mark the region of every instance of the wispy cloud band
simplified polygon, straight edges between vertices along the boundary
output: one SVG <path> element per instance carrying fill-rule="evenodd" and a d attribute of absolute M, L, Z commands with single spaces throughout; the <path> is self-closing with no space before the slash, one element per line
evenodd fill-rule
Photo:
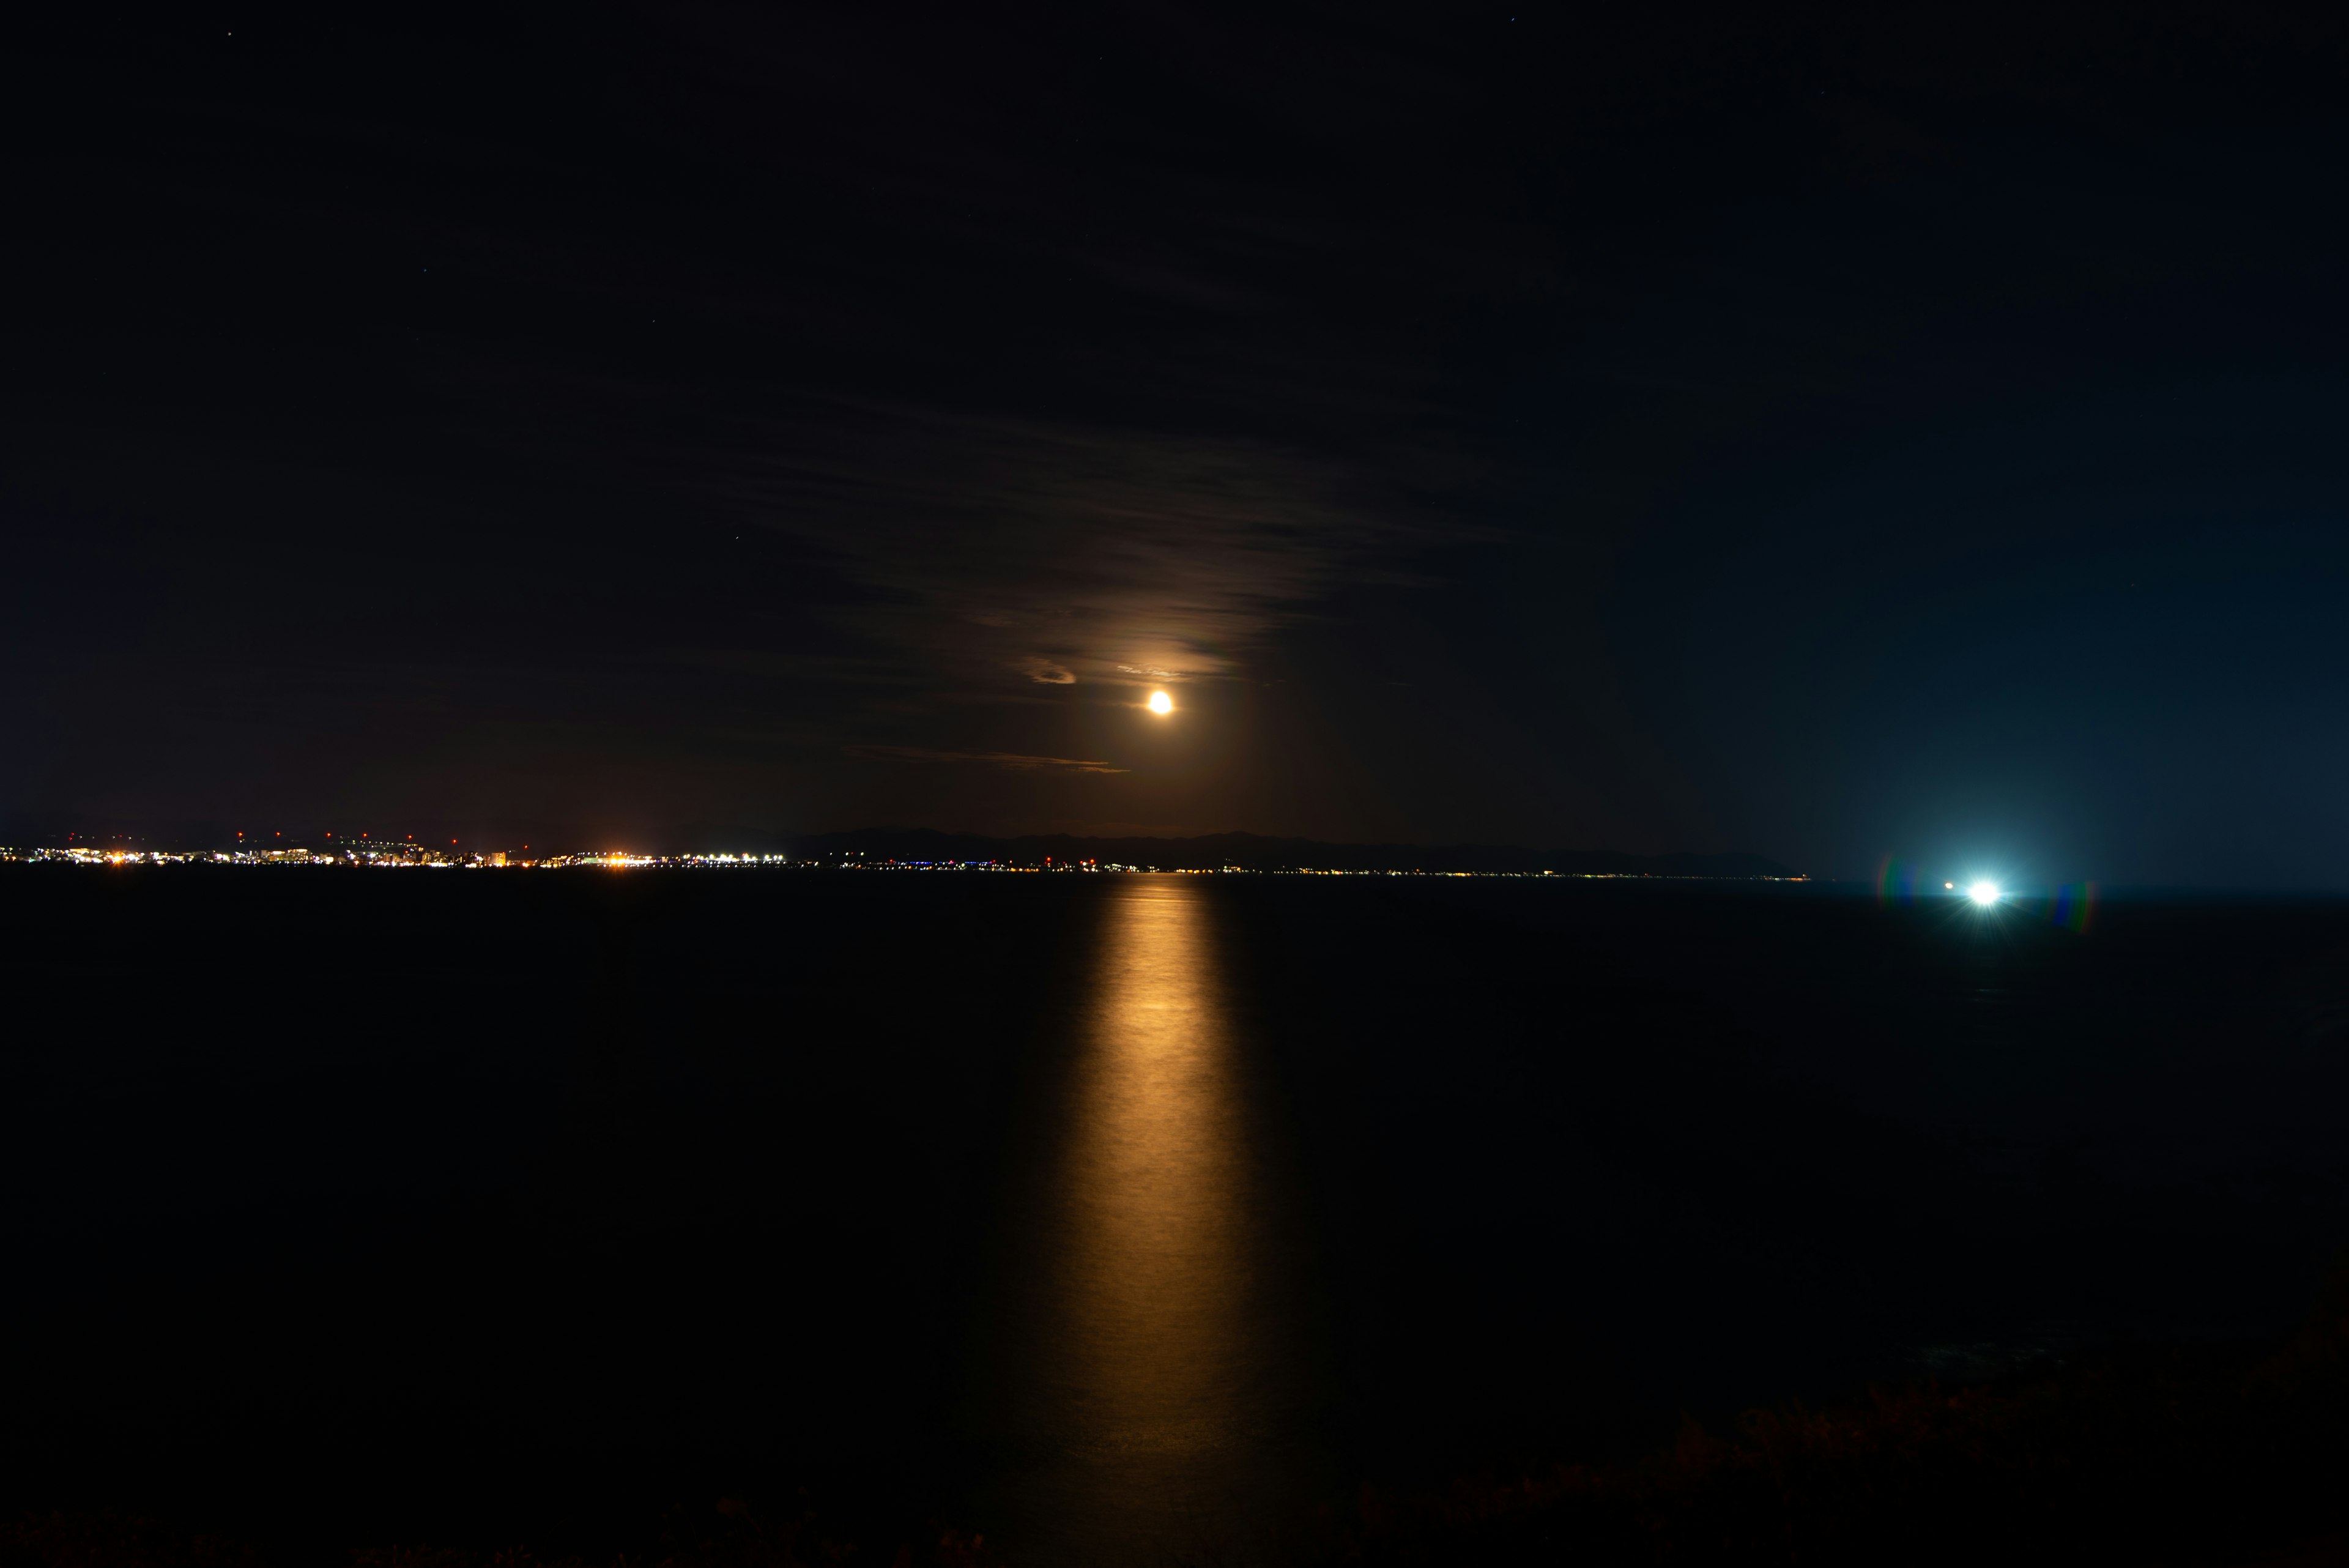
<path fill-rule="evenodd" d="M 1128 771 L 1104 762 L 995 752 L 968 753 L 895 745 L 858 745 L 846 748 L 847 754 L 863 760 L 925 763 L 976 763 L 1010 771 L 1113 774 Z"/>

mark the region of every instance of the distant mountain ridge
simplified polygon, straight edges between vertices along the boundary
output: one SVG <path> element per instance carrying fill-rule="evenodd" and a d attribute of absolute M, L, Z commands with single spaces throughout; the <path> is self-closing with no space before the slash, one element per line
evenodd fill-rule
<path fill-rule="evenodd" d="M 1794 877 L 1800 874 L 1778 861 L 1756 854 L 1635 854 L 1485 845 L 1342 844 L 1234 832 L 1189 837 L 1092 837 L 1055 834 L 1001 838 L 915 828 L 874 828 L 798 837 L 790 846 L 794 857 L 825 860 L 998 861 L 1021 865 L 1092 861 L 1175 869 L 1206 869 L 1229 866 L 1256 870 L 1305 868 L 1381 871 L 1500 872 L 1733 878 Z"/>

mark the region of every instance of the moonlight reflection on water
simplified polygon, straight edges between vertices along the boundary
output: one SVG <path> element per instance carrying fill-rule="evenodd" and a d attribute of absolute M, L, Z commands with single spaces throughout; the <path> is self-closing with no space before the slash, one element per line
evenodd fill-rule
<path fill-rule="evenodd" d="M 1216 956 L 1210 899 L 1188 878 L 1136 877 L 1114 893 L 1068 1090 L 1069 1113 L 1047 1204 L 1045 1260 L 1039 1272 L 1029 1389 L 1039 1459 L 1025 1501 L 1036 1517 L 1021 1535 L 1051 1561 L 1121 1562 L 1170 1554 L 1240 1532 L 1278 1470 L 1284 1389 L 1293 1382 L 1282 1318 L 1266 1289 L 1263 1179 L 1249 1152 L 1247 1082 Z"/>

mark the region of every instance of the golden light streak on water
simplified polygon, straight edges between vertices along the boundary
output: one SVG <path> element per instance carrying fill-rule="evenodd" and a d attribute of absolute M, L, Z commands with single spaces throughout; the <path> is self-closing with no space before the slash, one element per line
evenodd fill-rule
<path fill-rule="evenodd" d="M 1052 1179 L 1052 1257 L 1040 1272 L 1030 1388 L 1040 1453 L 1026 1490 L 1032 1560 L 1109 1564 L 1178 1560 L 1250 1533 L 1280 1482 L 1279 1428 L 1295 1376 L 1264 1264 L 1261 1178 L 1251 1154 L 1245 1077 L 1211 926 L 1213 905 L 1200 884 L 1177 877 L 1135 877 L 1112 893 L 1093 992 L 1081 1026 L 1061 1148 Z"/>

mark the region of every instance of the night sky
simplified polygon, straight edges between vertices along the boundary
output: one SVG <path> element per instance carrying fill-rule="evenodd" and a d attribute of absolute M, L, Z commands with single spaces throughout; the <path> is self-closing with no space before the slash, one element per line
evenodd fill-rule
<path fill-rule="evenodd" d="M 164 21 L 89 8 L 10 38 L 5 61 L 0 812 L 17 832 L 322 832 L 707 848 L 885 823 L 984 832 L 1198 833 L 1764 853 L 1823 876 L 1868 877 L 1884 857 L 2019 880 L 2349 887 L 2349 37 L 2232 7 L 1822 12 L 1483 5 L 783 6 L 666 3 L 637 7 L 186 6 Z"/>

